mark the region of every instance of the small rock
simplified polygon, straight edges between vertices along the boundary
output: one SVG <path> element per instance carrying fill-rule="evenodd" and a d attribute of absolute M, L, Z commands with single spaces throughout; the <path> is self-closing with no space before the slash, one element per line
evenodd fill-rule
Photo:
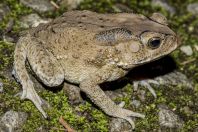
<path fill-rule="evenodd" d="M 54 10 L 55 8 L 50 2 L 49 0 L 20 0 L 20 2 L 26 6 L 31 8 L 37 11 L 42 13 L 45 12 Z"/>
<path fill-rule="evenodd" d="M 0 4 L 0 21 L 2 21 L 5 16 L 10 12 L 10 10 L 8 6 L 3 4 Z"/>
<path fill-rule="evenodd" d="M 36 27 L 40 24 L 43 23 L 47 23 L 51 21 L 51 19 L 43 19 L 39 16 L 36 14 L 32 14 L 25 16 L 21 18 L 21 23 L 20 21 L 21 27 L 26 28 Z"/>
<path fill-rule="evenodd" d="M 198 15 L 198 3 L 191 3 L 193 4 L 189 4 L 187 7 L 187 11 L 193 14 Z"/>
<path fill-rule="evenodd" d="M 104 91 L 106 95 L 112 99 L 113 100 L 115 100 L 117 98 L 122 98 L 126 96 L 126 93 L 120 91 L 123 89 L 117 89 L 119 90 L 111 91 Z"/>
<path fill-rule="evenodd" d="M 180 50 L 188 56 L 191 56 L 193 54 L 193 50 L 192 50 L 191 46 L 187 45 L 188 46 L 182 46 L 181 45 Z"/>
<path fill-rule="evenodd" d="M 144 90 L 139 90 L 137 91 L 139 99 L 143 102 L 146 100 L 146 96 L 145 98 L 146 94 L 146 91 Z"/>
<path fill-rule="evenodd" d="M 157 6 L 159 6 L 165 9 L 166 10 L 172 15 L 176 13 L 175 8 L 169 5 L 166 0 L 152 0 L 152 5 Z"/>
<path fill-rule="evenodd" d="M 191 89 L 193 88 L 192 83 L 187 77 L 187 76 L 182 73 L 177 71 L 172 71 L 174 72 L 171 72 L 162 76 L 160 76 L 153 79 L 159 83 L 159 85 L 181 85 L 186 86 L 186 87 Z"/>
<path fill-rule="evenodd" d="M 193 111 L 187 106 L 186 106 L 182 108 L 184 112 L 188 115 L 192 115 L 193 113 Z"/>
<path fill-rule="evenodd" d="M 133 10 L 126 6 L 126 5 L 118 3 L 117 5 L 116 3 L 114 7 L 113 5 L 113 9 L 116 11 L 114 12 L 122 12 L 133 13 Z"/>
<path fill-rule="evenodd" d="M 198 127 L 194 129 L 193 132 L 198 132 Z"/>
<path fill-rule="evenodd" d="M 7 132 L 16 132 L 24 123 L 27 119 L 27 114 L 23 112 L 18 112 L 10 110 L 10 111 L 7 112 L 1 117 L 0 122 L 0 131 Z"/>
<path fill-rule="evenodd" d="M 125 106 L 125 102 L 123 101 L 119 103 L 118 106 L 122 108 Z"/>
<path fill-rule="evenodd" d="M 134 100 L 130 103 L 137 108 L 139 107 L 141 103 L 140 102 L 139 100 Z"/>
<path fill-rule="evenodd" d="M 172 111 L 167 108 L 167 106 L 162 105 L 160 106 L 159 107 L 159 114 L 158 112 L 159 119 L 159 123 L 161 127 L 172 128 L 178 128 L 178 129 L 182 128 L 183 124 L 183 122 L 179 117 L 178 115 L 177 115 Z"/>
<path fill-rule="evenodd" d="M 126 120 L 118 118 L 113 118 L 110 123 L 109 126 L 109 131 L 112 132 L 132 132 L 132 130 L 131 126 Z"/>
<path fill-rule="evenodd" d="M 15 39 L 9 36 L 5 35 L 4 34 L 3 39 L 6 43 L 7 42 L 14 43 L 15 41 Z"/>
<path fill-rule="evenodd" d="M 50 130 L 48 130 L 43 126 L 39 126 L 41 127 L 37 128 L 36 132 L 48 132 Z"/>
<path fill-rule="evenodd" d="M 65 91 L 68 96 L 69 101 L 73 104 L 77 104 L 83 102 L 83 100 L 80 93 L 80 88 L 74 85 L 68 84 L 69 83 L 64 83 L 64 88 L 63 86 L 64 93 Z"/>
<path fill-rule="evenodd" d="M 77 8 L 77 6 L 84 0 L 61 0 L 59 5 L 61 5 L 63 7 L 67 7 L 68 10 L 71 10 Z"/>

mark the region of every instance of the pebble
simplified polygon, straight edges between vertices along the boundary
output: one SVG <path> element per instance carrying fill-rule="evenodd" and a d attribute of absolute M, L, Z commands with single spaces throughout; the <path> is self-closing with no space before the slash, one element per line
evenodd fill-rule
<path fill-rule="evenodd" d="M 15 39 L 7 35 L 5 35 L 1 38 L 3 38 L 3 41 L 10 43 L 14 43 L 15 41 Z"/>
<path fill-rule="evenodd" d="M 178 129 L 182 128 L 184 122 L 180 119 L 178 115 L 176 115 L 173 111 L 168 109 L 168 107 L 164 105 L 160 105 L 159 108 L 159 114 L 158 112 L 159 119 L 159 123 L 161 127 L 172 128 L 180 128 Z"/>
<path fill-rule="evenodd" d="M 27 114 L 23 112 L 17 112 L 15 111 L 12 110 L 8 111 L 1 117 L 0 122 L 0 131 L 3 132 L 17 132 L 15 131 L 20 130 L 20 127 L 24 124 L 27 119 Z"/>
<path fill-rule="evenodd" d="M 126 103 L 123 101 L 119 103 L 118 106 L 122 108 L 124 107 Z"/>
<path fill-rule="evenodd" d="M 48 129 L 44 126 L 39 126 L 41 127 L 37 128 L 36 132 L 48 132 L 50 130 L 46 130 Z"/>
<path fill-rule="evenodd" d="M 59 5 L 63 7 L 67 7 L 68 10 L 71 10 L 77 8 L 78 5 L 83 1 L 85 0 L 61 0 L 59 3 Z"/>
<path fill-rule="evenodd" d="M 51 19 L 42 19 L 38 14 L 32 13 L 34 14 L 30 14 L 21 18 L 21 22 L 20 23 L 21 27 L 26 28 L 36 27 L 40 24 L 43 23 L 47 23 L 51 21 Z"/>
<path fill-rule="evenodd" d="M 83 100 L 81 96 L 80 89 L 80 88 L 74 85 L 68 84 L 69 83 L 64 83 L 63 91 L 66 93 L 71 104 L 77 104 L 83 102 Z"/>
<path fill-rule="evenodd" d="M 130 103 L 133 103 L 131 104 L 137 108 L 139 107 L 141 103 L 140 102 L 139 100 L 134 100 Z"/>
<path fill-rule="evenodd" d="M 193 114 L 193 111 L 189 108 L 191 107 L 186 106 L 181 109 L 189 116 Z"/>
<path fill-rule="evenodd" d="M 109 132 L 132 132 L 132 127 L 131 126 L 126 120 L 118 118 L 112 118 L 112 119 L 109 125 Z"/>
<path fill-rule="evenodd" d="M 175 8 L 169 5 L 166 0 L 152 0 L 152 5 L 157 6 L 159 6 L 163 8 L 168 11 L 171 15 L 174 15 L 176 12 Z"/>
<path fill-rule="evenodd" d="M 193 4 L 189 4 L 187 7 L 187 11 L 195 15 L 198 15 L 198 3 L 191 3 Z"/>
<path fill-rule="evenodd" d="M 41 13 L 49 11 L 51 11 L 55 10 L 55 7 L 51 4 L 49 0 L 20 0 L 20 2 L 26 6 L 31 8 L 35 10 L 36 11 L 40 12 Z"/>
<path fill-rule="evenodd" d="M 192 50 L 191 46 L 187 45 L 188 46 L 182 46 L 181 45 L 180 50 L 188 56 L 191 56 L 193 54 L 193 50 Z"/>
<path fill-rule="evenodd" d="M 173 85 L 177 86 L 178 85 L 182 85 L 190 89 L 194 88 L 193 87 L 193 84 L 192 83 L 185 74 L 184 74 L 180 72 L 175 70 L 175 71 L 165 74 L 165 75 L 154 78 L 155 81 L 159 82 L 159 85 L 163 85 L 167 86 L 169 85 Z"/>
<path fill-rule="evenodd" d="M 143 102 L 146 100 L 146 96 L 145 98 L 146 94 L 146 91 L 144 90 L 139 90 L 137 91 L 139 99 Z"/>

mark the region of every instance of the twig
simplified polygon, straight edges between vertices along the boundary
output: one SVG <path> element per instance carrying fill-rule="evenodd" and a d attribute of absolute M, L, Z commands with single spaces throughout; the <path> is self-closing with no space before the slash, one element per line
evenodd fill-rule
<path fill-rule="evenodd" d="M 189 63 L 193 62 L 197 59 L 193 58 L 192 59 L 182 62 L 181 65 L 185 65 Z"/>
<path fill-rule="evenodd" d="M 67 129 L 68 132 L 77 132 L 69 126 L 63 118 L 62 115 L 59 119 L 59 122 L 63 125 L 65 129 Z"/>
<path fill-rule="evenodd" d="M 53 1 L 50 1 L 51 4 L 57 9 L 61 8 Z"/>
<path fill-rule="evenodd" d="M 65 129 L 54 127 L 52 127 L 53 130 L 64 131 L 65 131 Z"/>

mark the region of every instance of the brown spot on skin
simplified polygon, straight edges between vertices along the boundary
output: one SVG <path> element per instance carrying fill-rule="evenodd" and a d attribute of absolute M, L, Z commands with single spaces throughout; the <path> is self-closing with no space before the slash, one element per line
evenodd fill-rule
<path fill-rule="evenodd" d="M 83 17 L 87 17 L 84 13 L 82 16 Z"/>

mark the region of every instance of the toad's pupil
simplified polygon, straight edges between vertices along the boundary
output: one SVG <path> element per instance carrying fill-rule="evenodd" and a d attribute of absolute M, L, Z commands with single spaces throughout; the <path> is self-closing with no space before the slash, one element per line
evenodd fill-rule
<path fill-rule="evenodd" d="M 149 43 L 149 47 L 153 49 L 158 48 L 160 46 L 161 42 L 162 41 L 158 38 L 156 39 L 152 39 Z"/>
<path fill-rule="evenodd" d="M 159 46 L 160 42 L 160 40 L 153 40 L 152 42 L 151 40 L 151 44 L 154 48 L 155 47 Z"/>

